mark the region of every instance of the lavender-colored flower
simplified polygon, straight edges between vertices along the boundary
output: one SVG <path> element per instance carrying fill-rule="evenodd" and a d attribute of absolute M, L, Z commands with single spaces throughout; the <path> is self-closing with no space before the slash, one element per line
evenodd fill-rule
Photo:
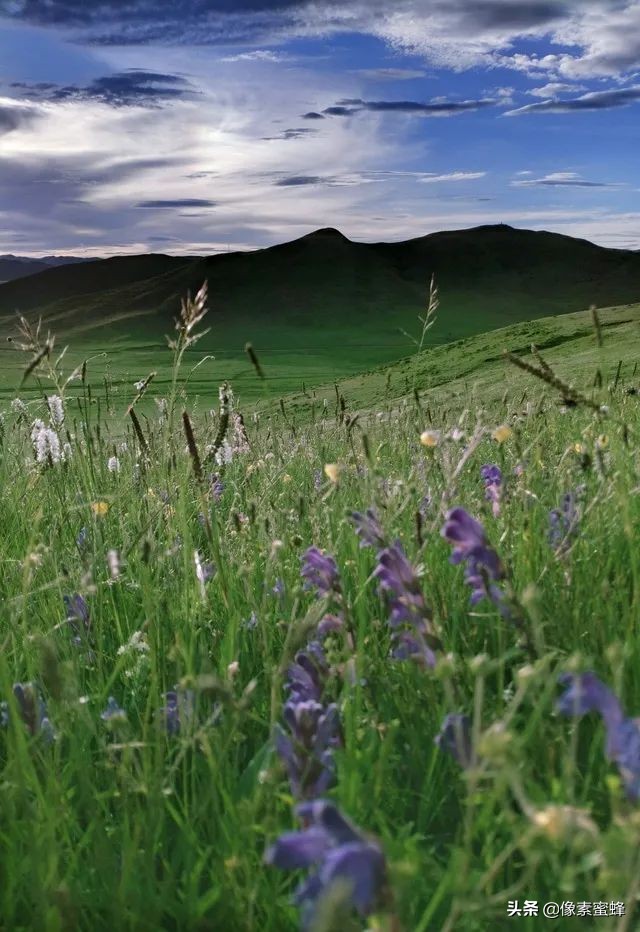
<path fill-rule="evenodd" d="M 220 477 L 217 473 L 214 473 L 209 476 L 209 488 L 210 496 L 216 504 L 220 501 L 224 491 L 224 484 Z"/>
<path fill-rule="evenodd" d="M 253 631 L 258 626 L 259 620 L 257 615 L 255 611 L 252 611 L 250 617 L 244 621 L 242 626 L 249 631 Z"/>
<path fill-rule="evenodd" d="M 31 682 L 26 683 L 15 683 L 12 689 L 20 717 L 30 735 L 41 735 L 48 743 L 55 739 L 55 732 L 48 717 L 46 705 L 37 686 Z M 4 702 L 1 714 L 2 725 L 8 725 L 10 718 L 8 704 Z"/>
<path fill-rule="evenodd" d="M 502 487 L 502 472 L 499 466 L 488 464 L 481 467 L 480 474 L 485 486 L 485 498 L 491 502 L 494 518 L 500 514 Z"/>
<path fill-rule="evenodd" d="M 605 751 L 607 758 L 617 765 L 624 783 L 627 794 L 632 800 L 640 799 L 640 719 L 632 719 L 625 716 L 620 700 L 593 672 L 580 674 L 562 674 L 558 681 L 567 689 L 557 702 L 556 708 L 563 715 L 579 717 L 594 710 L 599 713 L 605 726 L 606 734 L 606 744 Z"/>
<path fill-rule="evenodd" d="M 372 547 L 379 550 L 385 547 L 385 537 L 376 512 L 373 508 L 368 508 L 364 513 L 354 512 L 350 513 L 350 518 L 355 528 L 355 532 L 359 538 L 359 545 L 361 548 L 368 547 Z"/>
<path fill-rule="evenodd" d="M 66 618 L 73 635 L 73 642 L 77 645 L 81 645 L 84 637 L 88 636 L 91 625 L 89 609 L 85 599 L 77 593 L 72 596 L 64 595 L 63 599 L 66 610 Z"/>
<path fill-rule="evenodd" d="M 576 493 L 569 491 L 563 496 L 560 508 L 554 509 L 549 513 L 549 542 L 553 549 L 560 553 L 564 553 L 569 549 L 571 542 L 578 533 L 579 513 L 577 506 L 577 498 L 581 490 Z"/>
<path fill-rule="evenodd" d="M 302 565 L 301 574 L 304 580 L 306 589 L 315 589 L 317 594 L 321 598 L 327 597 L 333 594 L 340 594 L 340 585 L 338 569 L 335 560 L 331 555 L 323 553 L 316 547 L 309 547 L 302 557 Z"/>
<path fill-rule="evenodd" d="M 341 744 L 340 725 L 337 707 L 333 703 L 326 707 L 314 700 L 290 701 L 285 704 L 283 717 L 288 732 L 277 726 L 275 741 L 276 751 L 285 765 L 293 794 L 297 799 L 315 799 L 332 786 L 335 780 L 335 763 L 332 750 Z"/>
<path fill-rule="evenodd" d="M 321 646 L 313 641 L 306 649 L 297 653 L 292 664 L 288 668 L 286 677 L 285 686 L 289 699 L 294 702 L 311 700 L 320 701 L 328 674 L 328 669 Z"/>
<path fill-rule="evenodd" d="M 277 578 L 271 591 L 276 596 L 281 599 L 284 597 L 286 589 L 284 582 L 281 578 Z"/>
<path fill-rule="evenodd" d="M 449 752 L 461 767 L 468 768 L 473 763 L 473 752 L 471 730 L 471 719 L 465 714 L 456 713 L 447 715 L 443 721 L 440 731 L 434 740 L 439 749 Z"/>
<path fill-rule="evenodd" d="M 102 720 L 108 723 L 123 722 L 127 720 L 127 715 L 124 709 L 120 707 L 114 697 L 110 696 L 108 699 L 106 708 L 103 711 L 100 716 Z"/>
<path fill-rule="evenodd" d="M 159 715 L 169 736 L 177 735 L 186 729 L 193 719 L 195 702 L 193 691 L 189 690 L 182 691 L 173 689 L 165 694 L 165 705 L 159 709 Z"/>
<path fill-rule="evenodd" d="M 81 528 L 76 538 L 76 545 L 80 551 L 84 551 L 88 545 L 89 539 L 89 533 L 86 526 Z"/>
<path fill-rule="evenodd" d="M 506 617 L 510 612 L 504 602 L 504 593 L 496 584 L 505 578 L 505 572 L 499 557 L 488 541 L 483 526 L 473 518 L 462 508 L 458 507 L 450 511 L 447 515 L 445 524 L 441 532 L 443 537 L 451 543 L 454 547 L 450 562 L 454 564 L 466 562 L 465 580 L 472 587 L 471 606 L 485 598 L 489 598 Z"/>
<path fill-rule="evenodd" d="M 331 894 L 342 888 L 345 896 L 345 904 L 365 918 L 375 909 L 383 893 L 386 881 L 386 867 L 383 853 L 378 843 L 366 837 L 343 816 L 332 802 L 317 800 L 298 807 L 297 812 L 306 827 L 302 830 L 283 834 L 266 852 L 265 859 L 267 863 L 284 870 L 309 869 L 311 874 L 297 887 L 293 901 L 301 908 L 303 929 L 311 928 L 318 912 Z"/>
<path fill-rule="evenodd" d="M 393 641 L 392 656 L 396 659 L 412 659 L 424 665 L 434 666 L 436 657 L 428 641 L 434 642 L 431 615 L 414 568 L 408 559 L 399 540 L 394 544 L 378 553 L 378 564 L 373 575 L 378 579 L 380 590 L 388 595 L 391 612 L 389 620 Z"/>

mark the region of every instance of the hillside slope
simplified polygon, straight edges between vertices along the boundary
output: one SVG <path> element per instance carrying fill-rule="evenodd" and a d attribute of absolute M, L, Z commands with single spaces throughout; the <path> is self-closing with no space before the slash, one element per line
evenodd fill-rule
<path fill-rule="evenodd" d="M 352 375 L 400 359 L 412 350 L 410 335 L 419 332 L 418 315 L 424 311 L 429 279 L 435 274 L 441 299 L 436 325 L 429 333 L 429 345 L 446 343 L 522 321 L 598 306 L 612 306 L 640 300 L 640 253 L 608 249 L 558 234 L 520 230 L 500 225 L 430 235 L 401 243 L 355 244 L 334 229 L 319 230 L 295 241 L 249 253 L 232 253 L 203 258 L 154 255 L 121 257 L 58 268 L 0 286 L 0 338 L 14 332 L 16 310 L 43 321 L 62 343 L 70 343 L 70 361 L 103 352 L 110 354 L 109 370 L 114 383 L 131 381 L 156 369 L 158 392 L 169 377 L 165 336 L 171 329 L 183 295 L 209 280 L 210 309 L 206 324 L 212 329 L 190 357 L 195 364 L 206 355 L 215 355 L 197 375 L 213 383 L 229 378 L 248 398 L 260 393 L 243 350 L 246 341 L 252 341 L 274 387 L 284 393 Z M 24 361 L 4 351 L 0 342 L 0 382 L 7 392 Z"/>

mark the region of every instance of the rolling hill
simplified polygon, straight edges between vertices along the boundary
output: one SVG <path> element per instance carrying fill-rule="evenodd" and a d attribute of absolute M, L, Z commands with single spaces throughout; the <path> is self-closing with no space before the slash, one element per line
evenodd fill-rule
<path fill-rule="evenodd" d="M 588 242 L 548 232 L 534 232 L 501 225 L 434 234 L 400 243 L 356 244 L 334 229 L 322 229 L 289 243 L 251 252 L 201 257 L 140 256 L 112 258 L 50 269 L 0 286 L 0 337 L 11 332 L 17 310 L 42 320 L 71 347 L 70 357 L 111 351 L 110 372 L 114 381 L 130 381 L 153 369 L 158 370 L 157 391 L 168 377 L 164 334 L 170 331 L 182 295 L 209 281 L 211 332 L 192 355 L 194 362 L 212 352 L 217 357 L 197 373 L 212 383 L 228 377 L 249 398 L 259 390 L 242 350 L 246 341 L 252 340 L 278 393 L 351 375 L 404 357 L 412 346 L 405 332 L 418 332 L 417 314 L 423 312 L 429 279 L 435 273 L 441 301 L 437 324 L 428 336 L 430 344 L 442 344 L 515 323 L 585 309 L 590 305 L 611 306 L 640 300 L 640 253 L 603 248 Z M 24 361 L 0 349 L 0 364 L 6 389 Z"/>
<path fill-rule="evenodd" d="M 0 283 L 2 283 L 33 275 L 57 266 L 81 263 L 88 260 L 78 257 L 45 256 L 40 258 L 35 258 L 5 254 L 0 256 Z"/>

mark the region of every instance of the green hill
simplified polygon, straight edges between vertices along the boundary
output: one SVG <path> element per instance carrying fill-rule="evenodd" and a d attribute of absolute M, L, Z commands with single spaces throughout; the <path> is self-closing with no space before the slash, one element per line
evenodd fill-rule
<path fill-rule="evenodd" d="M 336 386 L 352 412 L 370 412 L 390 402 L 413 401 L 414 389 L 418 392 L 424 409 L 429 408 L 436 417 L 442 417 L 444 409 L 459 412 L 494 406 L 507 394 L 512 400 L 520 391 L 531 400 L 537 400 L 544 393 L 561 401 L 561 393 L 511 364 L 504 356 L 505 351 L 518 355 L 538 368 L 538 362 L 530 353 L 533 344 L 562 380 L 586 393 L 592 388 L 596 370 L 600 369 L 605 385 L 617 379 L 640 394 L 640 304 L 629 304 L 617 307 L 602 309 L 598 312 L 603 342 L 600 348 L 596 340 L 592 314 L 588 312 L 567 314 L 521 323 L 425 350 L 391 364 L 341 381 Z M 305 420 L 321 410 L 323 399 L 328 398 L 332 407 L 335 401 L 335 384 L 324 384 L 309 392 L 292 394 L 285 399 L 289 415 Z"/>
<path fill-rule="evenodd" d="M 430 332 L 430 343 L 446 343 L 509 324 L 584 309 L 590 305 L 607 306 L 640 300 L 640 253 L 603 248 L 587 242 L 547 232 L 532 232 L 501 225 L 434 234 L 400 243 L 355 244 L 334 229 L 324 229 L 288 243 L 253 252 L 182 258 L 155 255 L 120 257 L 52 269 L 0 286 L 0 337 L 13 331 L 16 310 L 42 319 L 62 341 L 71 343 L 71 359 L 106 351 L 111 354 L 110 371 L 115 382 L 135 380 L 151 369 L 158 369 L 158 392 L 168 376 L 164 334 L 170 331 L 182 295 L 209 281 L 211 333 L 199 345 L 193 361 L 213 353 L 217 359 L 198 370 L 206 385 L 228 377 L 247 398 L 257 391 L 254 375 L 243 354 L 244 342 L 252 340 L 277 392 L 286 392 L 355 374 L 404 357 L 412 346 L 404 331 L 417 332 L 417 315 L 423 311 L 430 275 L 436 275 L 441 301 L 436 327 Z M 8 391 L 24 363 L 20 357 L 3 349 L 0 353 L 0 385 Z"/>

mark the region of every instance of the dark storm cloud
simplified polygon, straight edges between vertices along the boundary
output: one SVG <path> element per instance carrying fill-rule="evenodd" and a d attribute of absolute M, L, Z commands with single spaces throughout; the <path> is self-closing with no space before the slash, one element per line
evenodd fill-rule
<path fill-rule="evenodd" d="M 425 116 L 453 115 L 468 111 L 472 111 L 496 105 L 496 99 L 484 99 L 461 101 L 437 101 L 428 103 L 412 101 L 367 101 L 356 99 L 347 99 L 340 101 L 335 105 L 327 108 L 322 112 L 325 114 L 335 116 L 348 116 L 362 111 L 413 114 Z"/>
<path fill-rule="evenodd" d="M 151 209 L 170 209 L 193 208 L 209 208 L 217 206 L 217 202 L 205 199 L 191 198 L 185 198 L 183 199 L 167 199 L 142 201 L 135 204 L 136 208 Z"/>
<path fill-rule="evenodd" d="M 290 128 L 286 129 L 277 135 L 268 137 L 262 137 L 263 140 L 268 141 L 285 140 L 299 139 L 318 132 L 316 129 L 297 127 L 299 128 Z"/>
<path fill-rule="evenodd" d="M 508 116 L 540 112 L 547 113 L 566 113 L 590 111 L 598 111 L 627 106 L 640 100 L 640 86 L 589 93 L 579 97 L 560 100 L 554 99 L 547 100 L 525 106 L 508 112 Z"/>
<path fill-rule="evenodd" d="M 194 96 L 194 89 L 186 79 L 178 75 L 157 73 L 136 69 L 132 69 L 95 79 L 87 86 L 69 85 L 57 85 L 49 83 L 29 84 L 25 82 L 13 82 L 10 87 L 24 97 L 38 101 L 61 102 L 72 100 L 94 100 L 114 106 L 154 106 L 160 102 L 178 98 L 186 98 Z"/>
<path fill-rule="evenodd" d="M 363 29 L 373 28 L 388 16 L 389 4 L 384 0 L 323 0 L 313 3 L 308 0 L 177 0 L 160 4 L 155 0 L 91 0 L 14 0 L 10 3 L 0 1 L 0 8 L 5 16 L 40 25 L 54 25 L 73 30 L 97 43 L 110 44 L 160 42 L 199 42 L 250 41 L 284 32 L 292 36 L 303 32 L 305 22 L 319 14 L 326 28 Z M 551 25 L 565 18 L 580 0 L 543 0 L 527 3 L 516 0 L 427 0 L 395 0 L 394 11 L 419 17 L 427 14 L 457 19 L 465 35 L 496 30 L 528 30 Z M 599 0 L 606 5 L 615 0 Z"/>
<path fill-rule="evenodd" d="M 328 180 L 317 176 L 290 176 L 288 177 L 282 178 L 274 182 L 275 186 L 280 187 L 291 187 L 326 184 Z"/>
<path fill-rule="evenodd" d="M 314 111 L 310 111 L 302 115 L 302 119 L 311 120 L 322 120 L 326 118 L 320 113 Z"/>
<path fill-rule="evenodd" d="M 0 106 L 0 136 L 4 135 L 31 123 L 38 118 L 39 114 L 35 111 L 28 108 Z"/>

